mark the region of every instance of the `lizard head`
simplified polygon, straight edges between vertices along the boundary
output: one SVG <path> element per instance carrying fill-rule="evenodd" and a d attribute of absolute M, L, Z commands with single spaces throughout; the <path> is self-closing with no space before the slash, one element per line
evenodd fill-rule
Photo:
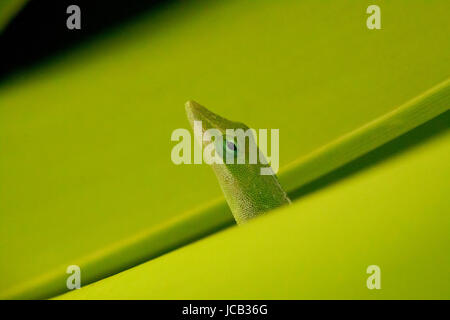
<path fill-rule="evenodd" d="M 238 223 L 244 222 L 256 215 L 262 213 L 289 202 L 288 197 L 279 184 L 277 179 L 255 141 L 254 133 L 245 124 L 228 120 L 210 111 L 194 101 L 187 101 L 186 106 L 187 117 L 194 130 L 195 139 L 200 140 L 204 154 L 207 148 L 221 158 L 221 163 L 214 162 L 210 163 L 218 179 L 233 214 Z M 269 169 L 271 173 L 262 175 L 262 168 Z M 207 134 L 214 130 L 214 138 L 209 139 Z"/>
<path fill-rule="evenodd" d="M 218 157 L 222 160 L 224 165 L 237 164 L 237 158 L 241 156 L 244 160 L 249 158 L 248 154 L 251 147 L 257 148 L 256 144 L 250 136 L 249 127 L 243 123 L 228 120 L 212 112 L 194 101 L 188 101 L 185 106 L 188 119 L 195 133 L 196 121 L 198 126 L 196 139 L 201 142 L 202 148 L 206 148 L 214 140 L 214 150 Z M 247 133 L 246 140 L 238 140 L 235 133 L 239 133 L 243 134 Z"/>

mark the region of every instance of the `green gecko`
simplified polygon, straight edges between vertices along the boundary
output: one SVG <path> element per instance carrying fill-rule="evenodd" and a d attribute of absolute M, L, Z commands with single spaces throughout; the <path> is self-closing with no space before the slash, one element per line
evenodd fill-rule
<path fill-rule="evenodd" d="M 261 175 L 261 168 L 265 168 L 270 167 L 253 139 L 249 139 L 249 144 L 245 143 L 245 150 L 238 150 L 239 145 L 234 138 L 227 137 L 226 132 L 227 129 L 242 129 L 245 131 L 249 129 L 245 124 L 228 120 L 215 114 L 199 104 L 193 101 L 189 101 L 185 104 L 188 119 L 195 132 L 194 121 L 202 121 L 202 135 L 209 129 L 215 129 L 219 130 L 223 138 L 223 143 L 219 144 L 224 150 L 218 150 L 217 144 L 214 144 L 214 151 L 223 158 L 223 163 L 212 163 L 211 165 L 215 173 L 228 204 L 237 223 L 240 224 L 244 223 L 256 216 L 283 205 L 291 203 L 286 193 L 281 187 L 275 174 L 267 175 Z M 225 154 L 231 154 L 236 159 L 239 152 L 245 152 L 245 159 L 249 158 L 249 154 L 250 142 L 256 149 L 260 159 L 255 164 L 251 164 L 247 161 L 243 164 L 234 163 L 230 164 L 226 162 Z M 212 142 L 202 140 L 202 148 L 204 148 Z"/>

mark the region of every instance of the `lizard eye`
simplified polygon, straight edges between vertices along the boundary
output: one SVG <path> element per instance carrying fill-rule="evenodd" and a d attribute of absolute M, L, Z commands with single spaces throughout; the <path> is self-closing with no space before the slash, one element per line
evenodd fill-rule
<path fill-rule="evenodd" d="M 229 140 L 228 141 L 227 139 L 226 144 L 227 151 L 234 153 L 238 152 L 237 151 L 237 147 L 234 142 L 233 142 Z"/>
<path fill-rule="evenodd" d="M 224 147 L 223 145 L 224 150 L 224 154 L 226 155 L 224 159 L 234 159 L 237 155 L 238 150 L 236 145 L 234 141 L 232 139 L 228 138 L 226 138 L 226 139 L 224 142 Z"/>
<path fill-rule="evenodd" d="M 219 155 L 223 158 L 224 162 L 228 159 L 233 159 L 237 157 L 238 149 L 236 143 L 235 143 L 233 138 L 229 137 L 224 137 L 224 138 L 221 145 L 220 146 L 221 148 L 217 148 Z M 219 147 L 219 146 L 218 144 L 217 147 Z"/>

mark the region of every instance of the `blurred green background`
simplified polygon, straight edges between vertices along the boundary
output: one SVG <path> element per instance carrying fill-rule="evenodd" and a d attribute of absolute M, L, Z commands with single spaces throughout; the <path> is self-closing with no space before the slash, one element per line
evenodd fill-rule
<path fill-rule="evenodd" d="M 0 3 L 0 31 L 3 29 L 14 16 L 23 6 L 27 1 L 28 0 L 1 0 Z"/>
<path fill-rule="evenodd" d="M 254 128 L 280 128 L 280 161 L 282 167 L 403 104 L 448 77 L 450 52 L 448 37 L 450 31 L 447 14 L 450 8 L 449 1 L 402 0 L 390 1 L 268 1 L 227 1 L 175 1 L 155 11 L 144 13 L 134 20 L 105 32 L 42 64 L 8 77 L 0 86 L 0 297 L 45 298 L 65 290 L 66 265 L 75 264 L 86 265 L 86 279 L 96 280 L 146 260 L 145 248 L 104 261 L 105 256 L 119 248 L 125 252 L 130 241 L 137 235 L 150 233 L 189 212 L 222 197 L 219 185 L 208 166 L 175 166 L 170 159 L 172 130 L 188 127 L 183 105 L 186 100 L 195 99 L 223 117 L 241 121 Z M 375 3 L 382 8 L 382 30 L 366 29 L 366 6 Z M 271 261 L 275 265 L 297 261 L 290 247 L 286 247 L 286 256 L 274 256 Z M 334 221 L 322 217 L 324 242 L 334 239 L 331 228 Z M 172 261 L 171 268 L 177 269 L 183 261 L 190 262 L 185 267 L 196 271 L 200 261 L 182 258 Z M 334 195 L 342 207 L 334 212 L 344 212 L 348 197 Z M 390 208 L 406 217 L 408 208 L 400 207 L 393 201 Z M 275 226 L 292 217 L 287 214 L 272 217 Z M 382 235 L 395 225 L 388 225 L 378 233 L 383 244 L 390 245 Z M 448 179 L 434 186 L 441 192 L 448 191 Z M 353 211 L 364 216 L 372 213 L 361 206 Z M 393 175 L 389 181 L 405 182 L 405 177 Z M 224 224 L 232 217 L 221 207 Z M 259 233 L 256 222 L 248 236 Z M 320 246 L 311 254 L 326 255 Z M 448 161 L 440 163 L 448 177 Z M 367 218 L 360 221 L 363 231 L 368 223 Z M 422 207 L 417 207 L 416 215 L 425 214 Z M 431 262 L 449 266 L 448 260 Z M 323 200 L 321 206 L 338 204 Z M 256 262 L 242 261 L 242 268 Z M 244 229 L 223 234 L 245 233 Z M 302 212 L 296 212 L 299 226 Z M 348 246 L 347 255 L 356 253 Z M 387 180 L 381 180 L 375 185 L 382 186 Z M 405 176 L 415 175 L 412 168 Z M 448 205 L 438 209 L 448 212 Z"/>

